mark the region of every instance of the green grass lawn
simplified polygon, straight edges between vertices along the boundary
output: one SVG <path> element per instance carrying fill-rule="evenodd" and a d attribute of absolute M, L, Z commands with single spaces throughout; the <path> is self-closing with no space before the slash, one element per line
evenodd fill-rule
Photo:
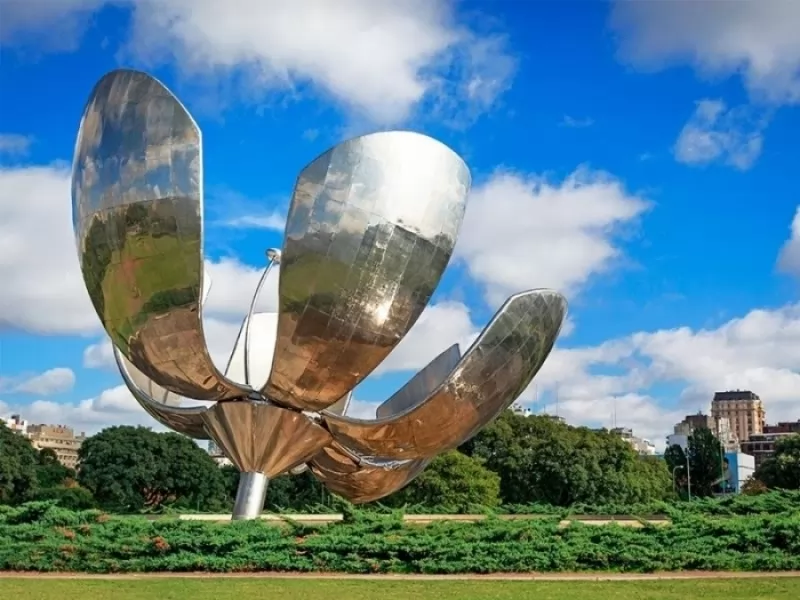
<path fill-rule="evenodd" d="M 283 597 L 328 600 L 427 600 L 519 600 L 529 598 L 539 600 L 571 600 L 580 599 L 603 600 L 684 600 L 688 598 L 710 600 L 796 600 L 800 595 L 800 578 L 777 578 L 595 582 L 585 581 L 541 582 L 485 581 L 376 581 L 246 578 L 191 578 L 147 579 L 145 574 L 142 579 L 99 580 L 29 579 L 0 579 L 0 597 L 24 600 L 61 600 L 74 598 L 84 600 L 186 600 L 217 600 Z"/>

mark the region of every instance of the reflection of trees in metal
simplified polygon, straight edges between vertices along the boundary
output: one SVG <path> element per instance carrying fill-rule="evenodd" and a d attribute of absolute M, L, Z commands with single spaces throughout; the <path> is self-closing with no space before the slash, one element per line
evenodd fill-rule
<path fill-rule="evenodd" d="M 426 136 L 408 132 L 385 132 L 354 138 L 327 151 L 301 171 L 292 197 L 282 252 L 269 255 L 280 262 L 279 313 L 275 319 L 260 319 L 253 334 L 276 347 L 265 385 L 260 390 L 217 371 L 209 356 L 202 329 L 203 238 L 200 131 L 181 103 L 158 81 L 142 73 L 124 70 L 111 73 L 99 81 L 86 107 L 77 145 L 73 179 L 73 218 L 84 277 L 92 302 L 113 342 L 121 373 L 137 399 L 153 417 L 190 437 L 211 437 L 246 474 L 237 501 L 236 516 L 254 516 L 260 509 L 267 476 L 300 471 L 305 463 L 328 488 L 359 502 L 374 500 L 407 484 L 437 454 L 464 442 L 512 402 L 531 381 L 552 348 L 567 309 L 563 297 L 551 291 L 532 291 L 512 297 L 462 358 L 457 345 L 442 354 L 379 409 L 377 421 L 358 421 L 342 416 L 353 388 L 375 369 L 410 330 L 428 303 L 453 253 L 471 181 L 468 168 L 452 150 Z M 210 408 L 181 408 L 185 398 L 218 402 Z M 248 335 L 240 336 L 245 349 L 233 353 L 250 364 Z"/>

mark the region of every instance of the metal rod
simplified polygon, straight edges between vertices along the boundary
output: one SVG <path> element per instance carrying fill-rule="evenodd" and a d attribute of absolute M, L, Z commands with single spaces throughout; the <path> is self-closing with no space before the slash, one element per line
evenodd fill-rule
<path fill-rule="evenodd" d="M 248 520 L 257 519 L 260 515 L 264 505 L 268 484 L 268 479 L 265 474 L 257 472 L 241 472 L 240 477 L 239 484 L 232 515 L 232 520 Z"/>
<path fill-rule="evenodd" d="M 260 292 L 273 266 L 278 260 L 279 254 L 272 252 L 268 252 L 267 255 L 269 260 L 268 264 L 261 277 L 257 285 L 254 295 L 253 295 L 245 323 L 244 336 L 244 383 L 251 386 L 249 363 L 250 354 L 249 350 L 250 336 L 250 324 Z"/>

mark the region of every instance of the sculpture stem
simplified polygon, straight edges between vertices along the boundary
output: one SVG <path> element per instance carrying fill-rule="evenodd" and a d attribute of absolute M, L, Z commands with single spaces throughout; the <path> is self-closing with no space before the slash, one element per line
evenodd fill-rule
<path fill-rule="evenodd" d="M 241 472 L 240 479 L 232 515 L 232 520 L 246 520 L 257 519 L 260 515 L 265 501 L 268 483 L 268 478 L 265 474 L 257 472 Z"/>

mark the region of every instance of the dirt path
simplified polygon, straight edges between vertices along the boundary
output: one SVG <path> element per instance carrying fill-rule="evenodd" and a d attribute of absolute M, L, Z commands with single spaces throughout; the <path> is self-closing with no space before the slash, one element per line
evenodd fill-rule
<path fill-rule="evenodd" d="M 768 572 L 707 572 L 686 571 L 682 572 L 644 574 L 622 573 L 548 573 L 473 575 L 444 575 L 386 574 L 364 575 L 329 573 L 277 573 L 271 572 L 249 573 L 168 573 L 116 574 L 54 573 L 24 572 L 0 572 L 0 579 L 16 578 L 29 579 L 79 579 L 124 580 L 174 578 L 249 578 L 369 580 L 446 581 L 466 580 L 507 581 L 637 581 L 660 580 L 723 579 L 783 578 L 800 577 L 800 571 Z"/>

